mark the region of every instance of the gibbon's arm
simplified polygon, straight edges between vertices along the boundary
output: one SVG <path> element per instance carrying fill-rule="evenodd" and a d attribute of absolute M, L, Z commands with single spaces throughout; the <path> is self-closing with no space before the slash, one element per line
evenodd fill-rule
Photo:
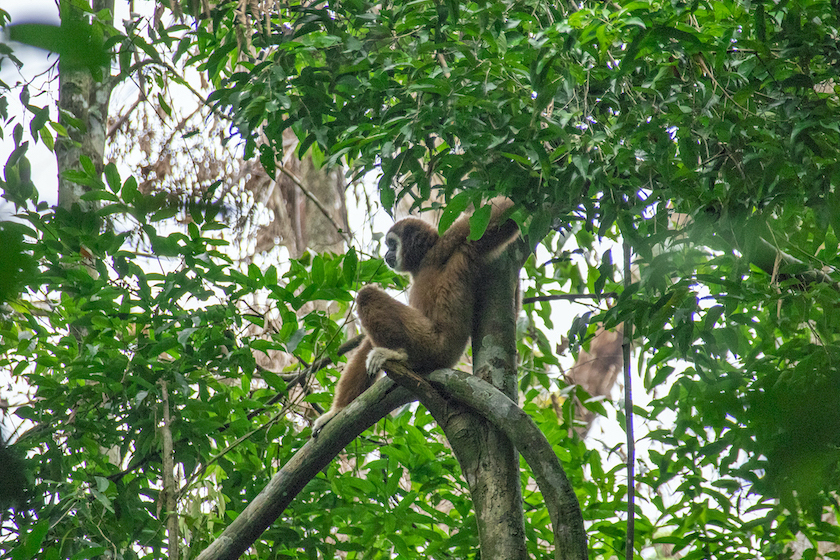
<path fill-rule="evenodd" d="M 501 220 L 501 216 L 513 206 L 513 201 L 503 196 L 498 196 L 490 200 L 491 214 L 487 228 L 479 240 L 469 242 L 468 238 L 470 231 L 469 215 L 460 216 L 444 233 L 440 240 L 431 251 L 429 260 L 439 263 L 446 262 L 456 250 L 468 243 L 472 244 L 476 249 L 479 255 L 484 255 L 497 248 L 501 250 L 509 243 L 514 240 L 518 232 L 518 224 L 511 219 Z"/>
<path fill-rule="evenodd" d="M 491 209 L 491 216 L 487 227 L 482 237 L 471 243 L 476 251 L 487 262 L 497 259 L 508 245 L 518 237 L 519 231 L 518 223 L 509 218 L 502 218 L 513 206 L 513 201 L 506 197 L 501 196 L 490 199 Z"/>

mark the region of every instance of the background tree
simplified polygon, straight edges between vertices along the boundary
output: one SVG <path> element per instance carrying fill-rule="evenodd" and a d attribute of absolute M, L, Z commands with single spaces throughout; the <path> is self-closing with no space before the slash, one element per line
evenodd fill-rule
<path fill-rule="evenodd" d="M 144 67 L 197 69 L 210 86 L 209 104 L 234 123 L 246 161 L 256 157 L 271 178 L 287 156 L 289 131 L 298 139 L 297 156 L 311 154 L 328 168 L 344 163 L 352 181 L 374 171 L 383 207 L 407 195 L 418 202 L 440 196 L 443 226 L 492 193 L 508 194 L 520 205 L 523 233 L 541 248 L 524 266 L 525 297 L 618 292 L 614 306 L 597 305 L 574 321 L 569 335 L 575 352 L 599 322 L 609 330 L 622 323 L 636 341 L 639 371 L 651 401 L 635 411 L 646 423 L 649 449 L 640 457 L 634 551 L 668 549 L 688 558 L 791 557 L 827 554 L 840 529 L 822 519 L 836 512 L 840 376 L 837 364 L 838 98 L 838 6 L 833 1 L 664 3 L 626 2 L 553 5 L 532 1 L 429 2 L 246 4 L 173 3 L 139 25 L 103 31 L 102 45 L 114 53 L 112 73 L 131 79 Z M 360 246 L 337 255 L 304 253 L 277 266 L 239 267 L 224 250 L 225 206 L 210 187 L 183 213 L 191 219 L 171 233 L 172 206 L 114 166 L 84 166 L 73 178 L 116 226 L 79 228 L 38 203 L 29 172 L 27 140 L 49 143 L 62 122 L 24 96 L 25 118 L 0 112 L 14 145 L 4 169 L 4 196 L 27 221 L 3 224 L 12 271 L 4 282 L 1 368 L 30 385 L 31 401 L 10 398 L 18 450 L 32 481 L 29 505 L 4 518 L 3 537 L 8 556 L 159 555 L 168 545 L 161 532 L 162 426 L 170 427 L 178 479 L 179 542 L 201 551 L 307 440 L 308 407 L 287 384 L 300 380 L 256 368 L 253 351 L 282 350 L 309 364 L 324 355 L 337 362 L 343 315 L 361 283 L 401 284 Z M 409 407 L 348 448 L 345 457 L 316 477 L 253 546 L 256 557 L 335 556 L 471 557 L 476 549 L 476 520 L 457 466 L 426 409 Z M 573 391 L 585 404 L 586 394 L 564 383 L 551 332 L 560 304 L 543 299 L 526 305 L 518 336 L 520 402 L 553 445 L 581 502 L 592 556 L 625 554 L 626 485 L 618 452 L 578 438 L 572 429 Z M 547 513 L 527 465 L 522 465 L 527 552 L 540 558 L 551 555 Z M 266 320 L 240 302 L 262 293 L 277 311 L 279 330 L 270 339 L 254 336 L 248 325 Z M 639 277 L 626 290 L 619 282 L 606 239 L 630 243 Z M 315 372 L 311 402 L 327 403 L 335 368 Z M 78 266 L 80 245 L 96 256 L 97 276 Z M 313 301 L 339 302 L 339 313 L 300 310 Z M 152 270 L 138 257 L 143 245 L 164 264 Z M 137 65 L 133 53 L 144 53 L 152 63 Z M 163 423 L 163 396 L 174 414 Z M 546 404 L 554 393 L 562 414 Z M 6 100 L 19 92 L 2 83 Z"/>

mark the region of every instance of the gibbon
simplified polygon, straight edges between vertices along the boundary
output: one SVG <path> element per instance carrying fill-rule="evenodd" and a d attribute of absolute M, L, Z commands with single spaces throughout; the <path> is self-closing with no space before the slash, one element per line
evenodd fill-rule
<path fill-rule="evenodd" d="M 476 295 L 481 268 L 499 256 L 506 246 L 519 236 L 518 224 L 510 219 L 501 219 L 513 204 L 508 198 L 498 197 L 491 200 L 491 216 L 486 232 L 479 240 L 469 241 L 469 216 L 461 216 L 441 237 L 434 226 L 415 218 L 406 218 L 396 223 L 386 235 L 386 263 L 396 271 L 410 273 L 412 278 L 408 306 L 397 301 L 380 288 L 371 285 L 361 288 L 356 299 L 358 316 L 366 336 L 340 375 L 331 409 L 314 422 L 313 435 L 317 435 L 330 419 L 367 389 L 388 359 L 404 361 L 408 367 L 419 373 L 427 373 L 436 369 L 454 366 L 465 351 L 472 329 Z"/>

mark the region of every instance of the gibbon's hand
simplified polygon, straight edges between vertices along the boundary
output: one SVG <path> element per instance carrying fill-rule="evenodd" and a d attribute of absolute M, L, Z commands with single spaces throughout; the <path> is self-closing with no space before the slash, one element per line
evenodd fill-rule
<path fill-rule="evenodd" d="M 408 355 L 404 349 L 397 350 L 381 347 L 374 347 L 368 355 L 366 361 L 366 368 L 368 376 L 372 379 L 382 370 L 386 361 L 393 360 L 408 363 Z"/>

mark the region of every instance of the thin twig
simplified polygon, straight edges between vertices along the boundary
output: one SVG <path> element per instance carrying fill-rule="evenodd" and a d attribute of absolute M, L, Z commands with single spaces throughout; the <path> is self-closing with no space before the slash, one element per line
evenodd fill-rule
<path fill-rule="evenodd" d="M 624 321 L 624 335 L 622 344 L 623 358 L 624 380 L 625 418 L 627 444 L 627 515 L 628 513 L 626 540 L 626 560 L 633 560 L 634 555 L 635 495 L 635 449 L 633 417 L 633 406 L 630 361 L 630 356 L 633 326 L 632 321 Z M 631 248 L 628 242 L 624 241 L 624 289 L 629 291 L 632 280 L 631 275 Z"/>
<path fill-rule="evenodd" d="M 522 303 L 525 304 L 529 304 L 539 302 L 562 300 L 574 301 L 580 299 L 593 299 L 614 298 L 619 295 L 615 292 L 605 292 L 601 294 L 585 294 L 581 293 L 573 294 L 559 294 L 529 297 L 523 298 Z"/>
<path fill-rule="evenodd" d="M 128 119 L 131 114 L 139 105 L 145 98 L 145 95 L 140 94 L 138 97 L 129 109 L 122 115 L 119 118 L 108 130 L 106 136 L 110 140 L 122 126 L 122 125 L 126 123 Z"/>
<path fill-rule="evenodd" d="M 162 67 L 169 71 L 175 78 L 176 83 L 185 87 L 205 106 L 209 108 L 215 114 L 219 117 L 226 120 L 231 120 L 229 116 L 216 110 L 198 90 L 182 77 L 176 68 L 167 62 L 160 60 L 147 59 L 135 63 L 126 70 L 125 75 L 130 75 L 145 66 L 152 65 L 157 65 Z"/>

